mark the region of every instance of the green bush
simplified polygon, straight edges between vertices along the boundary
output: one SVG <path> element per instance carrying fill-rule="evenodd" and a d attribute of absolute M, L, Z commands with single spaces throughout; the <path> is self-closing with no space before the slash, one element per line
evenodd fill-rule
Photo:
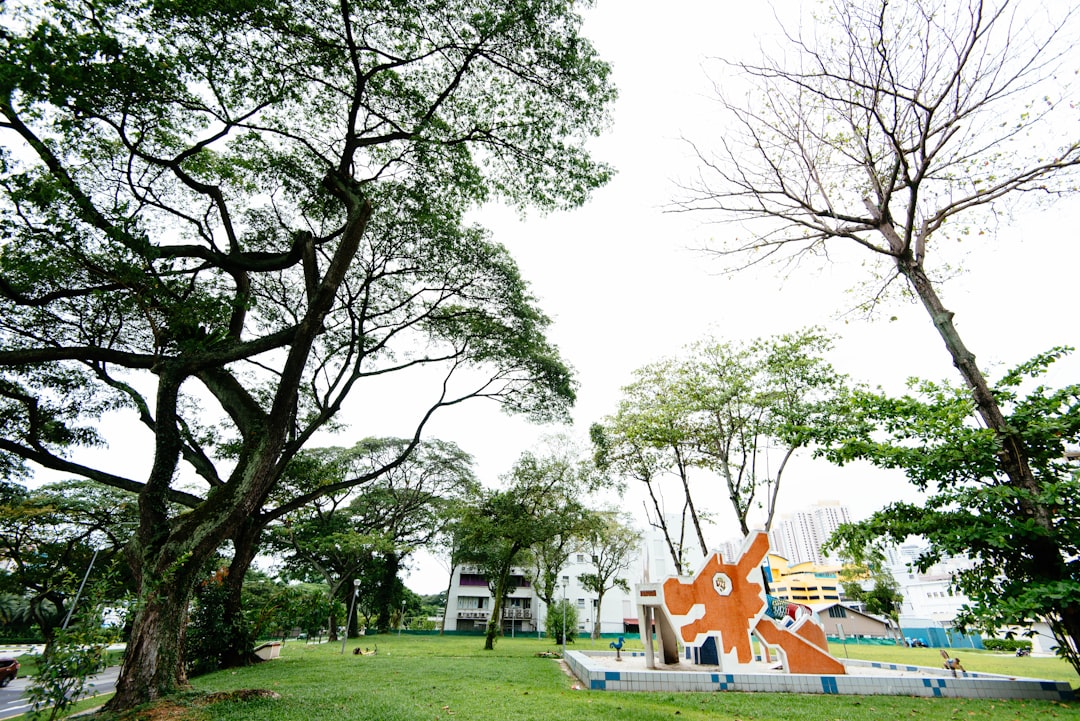
<path fill-rule="evenodd" d="M 223 572 L 219 571 L 214 577 L 203 583 L 196 589 L 187 630 L 185 650 L 185 663 L 188 674 L 193 676 L 218 670 L 227 654 L 234 648 L 249 649 L 254 645 L 254 635 L 250 626 L 242 618 L 228 624 L 225 619 L 226 598 L 228 593 Z"/>
<path fill-rule="evenodd" d="M 27 697 L 33 706 L 35 719 L 47 715 L 50 721 L 60 715 L 82 695 L 90 689 L 89 676 L 102 670 L 105 646 L 79 632 L 60 631 L 39 662 L 32 682 L 27 688 Z"/>
<path fill-rule="evenodd" d="M 986 650 L 1005 652 L 1014 652 L 1018 649 L 1023 648 L 1030 651 L 1032 647 L 1031 641 L 1018 639 L 1006 639 L 990 638 L 988 639 L 983 639 L 983 645 Z"/>
<path fill-rule="evenodd" d="M 572 643 L 577 636 L 578 618 L 577 609 L 565 599 L 548 606 L 545 622 L 545 627 L 548 637 L 554 638 L 557 644 L 563 644 L 563 630 L 566 630 L 566 642 Z"/>

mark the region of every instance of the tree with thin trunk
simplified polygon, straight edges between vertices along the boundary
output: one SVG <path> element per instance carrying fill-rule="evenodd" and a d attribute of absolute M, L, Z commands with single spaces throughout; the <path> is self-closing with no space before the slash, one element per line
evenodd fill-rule
<path fill-rule="evenodd" d="M 862 604 L 865 612 L 888 618 L 897 642 L 904 646 L 905 639 L 900 622 L 900 614 L 904 598 L 900 587 L 888 565 L 882 545 L 882 537 L 870 538 L 864 536 L 861 543 L 851 541 L 854 534 L 852 526 L 847 526 L 832 535 L 822 547 L 824 554 L 839 550 L 843 565 L 838 575 L 846 599 Z"/>
<path fill-rule="evenodd" d="M 689 570 L 686 555 L 688 525 L 703 557 L 709 552 L 703 529 L 704 515 L 695 503 L 691 488 L 691 472 L 700 458 L 692 435 L 684 398 L 670 390 L 678 380 L 680 369 L 678 359 L 668 358 L 635 370 L 633 382 L 623 388 L 623 397 L 615 414 L 594 425 L 590 432 L 596 452 L 596 462 L 599 467 L 643 482 L 650 497 L 644 508 L 651 525 L 662 531 L 677 573 Z M 679 487 L 675 511 L 669 510 L 664 500 L 663 481 L 673 476 Z"/>
<path fill-rule="evenodd" d="M 1080 133 L 1076 129 L 1075 49 L 1080 9 L 1066 3 L 1053 7 L 1000 0 L 921 0 L 894 4 L 880 0 L 837 0 L 825 7 L 823 21 L 786 33 L 786 51 L 756 62 L 724 62 L 736 74 L 721 81 L 720 99 L 734 125 L 712 151 L 700 150 L 702 174 L 677 207 L 687 212 L 707 213 L 746 231 L 713 249 L 739 268 L 772 260 L 794 262 L 851 248 L 877 264 L 881 286 L 865 300 L 869 307 L 882 300 L 881 291 L 898 278 L 924 307 L 973 398 L 979 419 L 995 435 L 999 471 L 1026 500 L 1019 509 L 1022 520 L 1046 531 L 1030 550 L 1053 578 L 1068 579 L 1067 559 L 1053 539 L 1054 509 L 1039 500 L 1039 484 L 1029 462 L 1031 452 L 1008 420 L 940 296 L 940 275 L 947 267 L 949 244 L 985 234 L 988 219 L 1021 198 L 1051 199 L 1074 191 L 1080 162 Z M 1069 636 L 1080 639 L 1080 602 L 1063 598 L 1058 611 Z M 748 95 L 733 89 L 743 79 L 752 86 Z"/>
<path fill-rule="evenodd" d="M 630 516 L 609 511 L 596 514 L 600 522 L 593 525 L 592 531 L 584 542 L 583 549 L 588 553 L 594 570 L 579 576 L 579 580 L 587 591 L 597 594 L 593 638 L 599 638 L 601 633 L 602 603 L 606 592 L 618 587 L 629 594 L 630 588 L 629 581 L 619 575 L 627 572 L 640 549 L 641 534 L 631 526 Z"/>
<path fill-rule="evenodd" d="M 683 568 L 682 540 L 673 537 L 673 526 L 661 511 L 656 483 L 660 471 L 677 478 L 684 519 L 689 518 L 704 556 L 709 554 L 702 523 L 708 519 L 695 500 L 703 485 L 721 483 L 744 536 L 750 534 L 750 514 L 760 507 L 764 509 L 764 530 L 770 530 L 785 471 L 791 458 L 811 443 L 811 428 L 825 420 L 834 407 L 828 402 L 845 383 L 823 356 L 832 346 L 831 338 L 814 328 L 744 343 L 707 339 L 691 345 L 681 354 L 635 371 L 635 381 L 624 389 L 617 413 L 592 431 L 599 460 L 625 475 L 645 479 L 654 508 L 649 517 L 658 519 L 678 568 Z M 691 470 L 698 485 L 690 484 Z"/>
<path fill-rule="evenodd" d="M 529 577 L 530 582 L 536 595 L 545 605 L 550 606 L 555 602 L 555 597 L 560 584 L 560 574 L 565 567 L 572 553 L 578 550 L 583 538 L 579 535 L 583 529 L 575 529 L 566 533 L 560 533 L 544 539 L 532 546 L 530 553 L 532 562 Z M 582 520 L 588 523 L 587 517 Z"/>
<path fill-rule="evenodd" d="M 531 548 L 544 540 L 560 535 L 569 535 L 580 528 L 588 512 L 584 504 L 584 496 L 597 489 L 601 479 L 588 464 L 577 459 L 569 446 L 560 442 L 542 454 L 524 452 L 506 476 L 504 489 L 489 492 L 477 503 L 467 508 L 456 527 L 458 534 L 458 563 L 476 566 L 486 578 L 493 597 L 493 605 L 485 632 L 485 650 L 493 650 L 496 638 L 502 633 L 502 612 L 507 598 L 513 591 L 513 569 L 526 567 L 531 559 Z"/>
<path fill-rule="evenodd" d="M 793 455 L 810 445 L 813 427 L 829 420 L 830 402 L 844 385 L 844 379 L 823 356 L 832 348 L 832 339 L 817 329 L 812 328 L 774 337 L 755 339 L 748 343 L 724 342 L 714 339 L 692 344 L 669 388 L 671 393 L 683 399 L 681 404 L 687 416 L 686 424 L 697 452 L 695 464 L 714 473 L 723 481 L 743 537 L 750 534 L 750 514 L 759 507 L 765 512 L 760 527 L 769 532 L 773 522 L 785 472 Z"/>
<path fill-rule="evenodd" d="M 183 688 L 183 618 L 207 561 L 259 511 L 290 460 L 345 407 L 372 414 L 357 398 L 400 374 L 434 379 L 426 399 L 414 384 L 416 439 L 435 411 L 481 396 L 536 418 L 562 417 L 575 394 L 570 370 L 544 335 L 547 323 L 508 252 L 465 218 L 469 211 L 496 196 L 522 208 L 576 207 L 611 174 L 585 151 L 585 140 L 604 129 L 613 95 L 608 69 L 582 34 L 573 2 L 456 0 L 380 3 L 321 0 L 253 0 L 241 3 L 147 3 L 136 0 L 34 2 L 14 0 L 0 7 L 0 137 L 0 223 L 4 238 L 0 277 L 0 468 L 10 474 L 41 467 L 137 493 L 140 524 L 128 556 L 140 591 L 125 664 L 109 707 L 119 712 Z M 118 452 L 92 459 L 76 450 L 111 442 L 147 449 L 145 461 Z"/>

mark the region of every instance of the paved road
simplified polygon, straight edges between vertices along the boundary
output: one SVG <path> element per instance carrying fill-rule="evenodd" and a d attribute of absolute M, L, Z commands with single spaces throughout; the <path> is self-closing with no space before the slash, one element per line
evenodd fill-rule
<path fill-rule="evenodd" d="M 24 694 L 30 679 L 21 677 L 11 682 L 6 688 L 0 688 L 0 719 L 5 719 L 20 715 L 32 709 Z M 90 680 L 93 686 L 90 690 L 89 696 L 106 694 L 114 691 L 115 683 L 119 673 L 120 667 L 116 666 L 107 668 L 103 673 L 93 676 Z"/>

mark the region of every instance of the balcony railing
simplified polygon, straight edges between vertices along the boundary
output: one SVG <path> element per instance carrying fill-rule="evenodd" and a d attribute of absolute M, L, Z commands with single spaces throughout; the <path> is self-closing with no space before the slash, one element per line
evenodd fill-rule
<path fill-rule="evenodd" d="M 477 619 L 486 620 L 489 614 L 487 610 L 458 610 L 457 615 L 458 619 Z"/>
<path fill-rule="evenodd" d="M 515 608 L 504 608 L 502 615 L 503 619 L 518 620 L 532 620 L 532 609 Z M 457 618 L 464 619 L 485 620 L 489 618 L 489 610 L 457 610 Z"/>
<path fill-rule="evenodd" d="M 517 608 L 505 608 L 503 611 L 503 619 L 522 619 L 527 620 L 532 618 L 532 614 L 531 609 Z"/>

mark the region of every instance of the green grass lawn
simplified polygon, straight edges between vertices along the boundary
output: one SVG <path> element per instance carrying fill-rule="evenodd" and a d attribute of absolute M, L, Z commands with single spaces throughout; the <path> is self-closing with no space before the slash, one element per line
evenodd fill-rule
<path fill-rule="evenodd" d="M 950 649 L 950 655 L 957 656 L 967 671 L 1036 678 L 1069 682 L 1075 690 L 1080 682 L 1076 673 L 1068 663 L 1058 657 L 1017 657 L 1013 654 L 1009 654 L 969 649 Z M 909 648 L 894 646 L 859 646 L 848 644 L 846 652 L 853 658 L 875 661 L 933 667 L 943 666 L 939 648 Z M 845 659 L 845 649 L 842 644 L 831 643 L 830 652 L 839 659 Z"/>
<path fill-rule="evenodd" d="M 297 721 L 371 719 L 383 721 L 413 721 L 417 719 L 467 719 L 531 721 L 651 720 L 672 718 L 753 721 L 792 719 L 822 721 L 925 717 L 936 719 L 1011 719 L 1045 717 L 1080 720 L 1080 703 L 1027 702 L 780 694 L 719 693 L 626 693 L 577 690 L 578 683 L 564 674 L 557 661 L 534 656 L 538 652 L 556 649 L 552 643 L 529 638 L 500 639 L 494 652 L 483 652 L 481 637 L 387 636 L 362 639 L 360 646 L 378 645 L 378 656 L 340 655 L 340 646 L 288 643 L 280 659 L 255 667 L 205 676 L 194 680 L 197 690 L 207 692 L 246 688 L 265 688 L 281 693 L 281 699 L 216 704 L 199 710 L 204 721 Z M 971 670 L 992 670 L 983 666 L 1031 668 L 1024 661 L 1050 662 L 1037 676 L 1075 680 L 1075 675 L 1058 659 L 1028 659 L 967 652 L 961 658 Z M 848 646 L 848 654 L 871 658 L 890 650 L 894 657 L 879 660 L 937 666 L 938 650 Z M 577 648 L 606 647 L 606 643 L 583 641 Z"/>
<path fill-rule="evenodd" d="M 1044 718 L 1080 721 L 1080 703 L 934 699 L 883 696 L 865 697 L 822 695 L 728 693 L 630 693 L 587 691 L 563 672 L 557 660 L 535 657 L 538 652 L 558 649 L 553 643 L 532 638 L 500 639 L 494 652 L 484 652 L 481 637 L 396 636 L 386 635 L 350 641 L 345 656 L 339 644 L 286 643 L 281 658 L 254 667 L 220 672 L 193 679 L 195 691 L 202 694 L 252 688 L 275 690 L 282 698 L 199 704 L 195 694 L 178 699 L 183 707 L 127 717 L 142 719 L 180 721 L 395 721 L 475 719 L 479 721 L 585 721 L 679 719 L 709 719 L 713 721 L 767 721 L 771 720 L 842 721 L 927 718 L 931 720 L 986 719 L 997 721 Z M 1058 659 L 1025 658 L 966 651 L 959 655 L 968 669 L 1077 681 L 1070 668 Z M 848 645 L 849 657 L 936 666 L 940 657 L 937 649 L 913 649 Z M 352 655 L 354 646 L 371 647 L 378 644 L 378 656 Z M 607 641 L 576 643 L 577 649 L 607 648 Z M 832 649 L 842 659 L 845 651 L 842 646 Z"/>

